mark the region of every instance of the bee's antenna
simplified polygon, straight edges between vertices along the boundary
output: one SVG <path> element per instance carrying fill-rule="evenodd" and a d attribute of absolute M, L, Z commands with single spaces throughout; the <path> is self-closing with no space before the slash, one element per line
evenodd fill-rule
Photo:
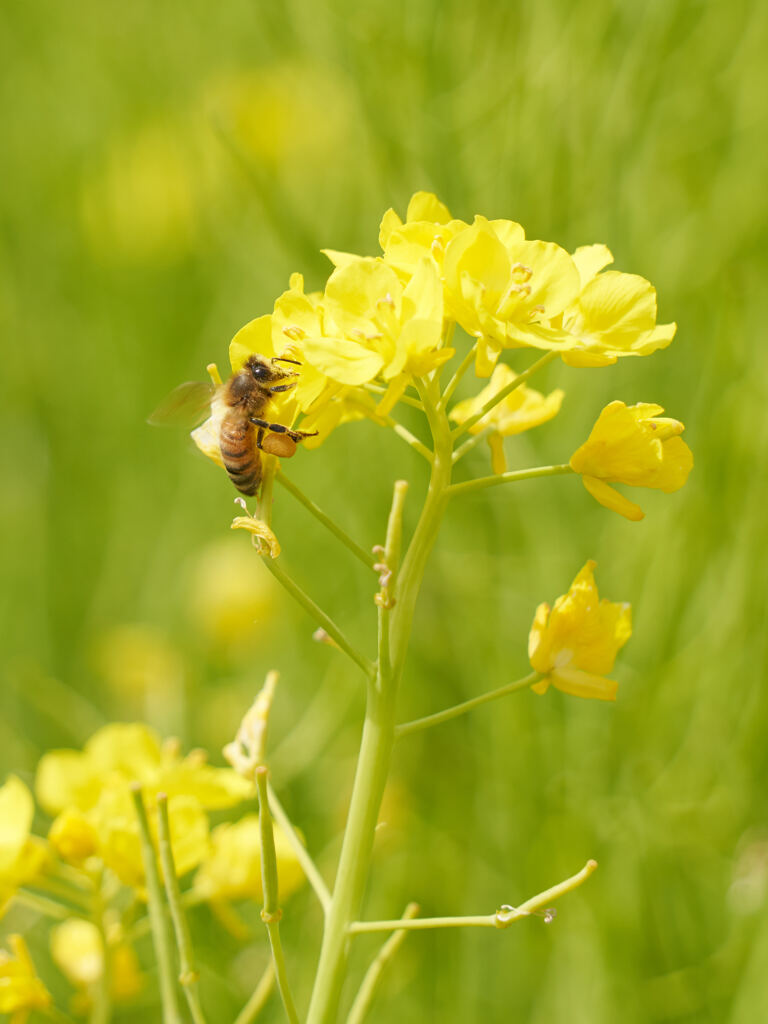
<path fill-rule="evenodd" d="M 290 363 L 294 365 L 300 366 L 302 365 L 299 361 L 285 357 L 273 357 L 273 362 L 283 362 Z"/>

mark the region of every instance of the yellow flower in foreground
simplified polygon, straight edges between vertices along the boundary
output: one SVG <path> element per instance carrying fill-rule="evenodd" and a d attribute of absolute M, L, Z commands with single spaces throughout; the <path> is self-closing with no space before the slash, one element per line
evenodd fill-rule
<path fill-rule="evenodd" d="M 246 899 L 261 901 L 263 897 L 261 873 L 260 832 L 258 815 L 247 815 L 236 823 L 219 825 L 211 834 L 211 852 L 195 876 L 194 890 L 207 900 L 214 903 Z M 281 899 L 289 896 L 300 887 L 304 879 L 303 872 L 283 830 L 275 823 L 274 831 Z"/>
<path fill-rule="evenodd" d="M 52 928 L 50 936 L 51 955 L 55 963 L 75 988 L 87 991 L 97 983 L 102 975 L 104 964 L 102 940 L 98 929 L 92 922 L 80 919 L 71 918 Z M 124 943 L 120 943 L 110 948 L 110 991 L 112 999 L 117 1002 L 130 1000 L 142 990 L 143 983 L 136 955 L 132 947 Z M 87 1004 L 91 1001 L 87 998 L 78 1002 Z"/>
<path fill-rule="evenodd" d="M 27 1018 L 28 1012 L 36 1009 L 43 1010 L 51 1005 L 51 998 L 42 981 L 38 978 L 24 940 L 18 935 L 12 935 L 7 939 L 12 953 L 0 949 L 0 1013 L 14 1015 L 10 1024 L 22 1024 Z"/>
<path fill-rule="evenodd" d="M 452 218 L 448 208 L 431 193 L 420 191 L 413 194 L 408 205 L 405 223 L 391 207 L 385 214 L 381 222 L 379 238 L 384 261 L 406 278 L 412 276 L 422 259 L 429 255 L 442 267 L 446 245 L 462 230 L 468 227 L 466 222 Z"/>
<path fill-rule="evenodd" d="M 536 693 L 544 694 L 551 684 L 565 693 L 588 698 L 615 700 L 618 683 L 605 677 L 612 669 L 617 652 L 631 636 L 631 612 L 629 604 L 600 601 L 593 574 L 596 563 L 589 560 L 573 581 L 567 593 L 556 600 L 553 608 L 544 602 L 538 606 L 529 636 L 528 652 L 531 666 L 545 677 L 531 687 Z"/>
<path fill-rule="evenodd" d="M 11 775 L 0 789 L 0 915 L 3 911 L 18 886 L 33 880 L 43 867 L 47 856 L 43 842 L 29 834 L 34 813 L 33 799 L 27 787 L 15 776 Z"/>
<path fill-rule="evenodd" d="M 587 440 L 570 458 L 571 468 L 581 475 L 585 487 L 599 503 L 636 522 L 645 517 L 640 507 L 622 496 L 610 484 L 615 482 L 658 489 L 670 494 L 683 486 L 693 466 L 693 457 L 690 449 L 680 436 L 684 429 L 683 424 L 673 419 L 659 417 L 664 408 L 655 404 L 641 403 L 629 407 L 620 401 L 614 401 L 603 409 Z"/>
<path fill-rule="evenodd" d="M 547 396 L 524 385 L 520 385 L 470 428 L 470 433 L 477 434 L 490 427 L 494 428 L 489 437 L 494 473 L 506 472 L 506 462 L 503 449 L 503 437 L 521 433 L 554 418 L 559 411 L 565 393 L 558 388 Z M 460 424 L 480 411 L 487 402 L 515 380 L 517 376 L 506 364 L 497 364 L 487 386 L 475 397 L 458 402 L 451 411 L 450 418 Z"/>

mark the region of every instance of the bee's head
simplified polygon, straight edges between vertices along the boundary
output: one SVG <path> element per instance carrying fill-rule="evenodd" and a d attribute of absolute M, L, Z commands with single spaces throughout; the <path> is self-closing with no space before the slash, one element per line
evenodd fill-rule
<path fill-rule="evenodd" d="M 275 365 L 280 362 L 287 362 L 299 365 L 295 360 L 275 358 L 269 359 L 253 354 L 247 361 L 244 368 L 250 372 L 255 381 L 266 386 L 298 375 L 294 372 L 289 372 Z"/>

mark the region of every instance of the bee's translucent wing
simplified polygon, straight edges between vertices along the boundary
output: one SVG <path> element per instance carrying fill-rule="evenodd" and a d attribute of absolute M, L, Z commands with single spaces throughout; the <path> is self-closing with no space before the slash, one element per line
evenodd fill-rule
<path fill-rule="evenodd" d="M 211 400 L 215 390 L 212 384 L 196 381 L 182 383 L 167 396 L 147 419 L 149 425 L 176 426 L 192 429 L 204 421 L 209 416 Z"/>

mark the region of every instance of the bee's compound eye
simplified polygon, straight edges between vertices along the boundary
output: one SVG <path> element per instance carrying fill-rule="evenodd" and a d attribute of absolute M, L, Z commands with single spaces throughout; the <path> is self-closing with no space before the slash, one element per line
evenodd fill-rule
<path fill-rule="evenodd" d="M 260 380 L 267 379 L 270 375 L 270 369 L 264 364 L 255 360 L 253 360 L 250 364 L 251 373 L 255 379 Z"/>

